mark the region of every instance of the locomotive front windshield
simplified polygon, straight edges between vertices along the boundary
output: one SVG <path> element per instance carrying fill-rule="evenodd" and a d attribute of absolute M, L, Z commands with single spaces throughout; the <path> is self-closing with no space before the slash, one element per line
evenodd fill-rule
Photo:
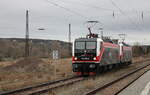
<path fill-rule="evenodd" d="M 75 45 L 75 49 L 96 49 L 96 42 L 76 42 Z"/>
<path fill-rule="evenodd" d="M 76 42 L 75 47 L 75 49 L 85 49 L 85 42 Z"/>
<path fill-rule="evenodd" d="M 75 57 L 79 60 L 93 60 L 94 57 L 96 57 L 96 48 L 97 44 L 96 46 L 96 41 L 76 41 L 75 44 Z"/>
<path fill-rule="evenodd" d="M 86 42 L 86 49 L 96 49 L 96 42 Z"/>

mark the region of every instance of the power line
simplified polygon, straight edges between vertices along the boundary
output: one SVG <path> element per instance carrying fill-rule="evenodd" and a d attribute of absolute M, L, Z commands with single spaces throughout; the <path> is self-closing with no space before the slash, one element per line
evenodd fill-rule
<path fill-rule="evenodd" d="M 85 3 L 77 2 L 72 2 L 68 1 L 66 2 L 64 1 L 60 1 L 64 3 L 68 3 L 72 4 L 77 3 L 79 5 L 91 8 L 104 10 L 107 11 L 113 11 L 113 9 L 106 8 L 93 5 L 92 4 L 88 4 L 84 2 Z"/>
<path fill-rule="evenodd" d="M 49 3 L 60 8 L 65 10 L 76 15 L 86 19 L 90 19 L 88 17 L 81 14 L 70 9 L 63 6 L 59 4 L 54 2 L 54 0 L 48 1 L 50 0 L 47 0 Z M 125 11 L 121 11 L 123 10 L 119 7 L 117 5 L 113 0 L 110 0 L 113 5 L 118 9 L 119 9 L 120 13 L 127 17 L 132 24 L 135 25 L 136 28 L 140 30 L 142 29 L 138 27 L 140 26 L 136 25 L 138 24 L 136 23 L 131 19 L 133 18 L 131 18 L 127 15 L 125 15 L 127 14 L 123 12 Z M 100 7 L 98 7 L 94 6 L 94 8 L 100 9 Z M 82 5 L 84 4 L 80 3 L 78 4 L 82 4 Z M 63 2 L 65 1 L 60 1 Z M 102 7 L 101 9 L 103 9 Z M 112 11 L 111 9 L 110 11 Z M 115 16 L 114 14 L 113 16 Z M 90 7 L 90 6 L 89 5 L 89 7 Z M 92 5 L 92 7 L 93 7 L 93 6 Z M 108 10 L 109 10 L 109 9 L 108 8 Z M 113 13 L 114 13 L 114 12 L 113 11 Z"/>
<path fill-rule="evenodd" d="M 128 18 L 131 23 L 136 26 L 136 29 L 137 27 L 140 31 L 141 29 L 142 28 L 138 28 L 140 27 L 135 23 L 134 22 L 129 16 L 124 13 L 124 11 L 121 11 L 123 10 L 119 7 L 117 5 L 113 0 L 110 0 L 110 1 L 120 12 L 121 13 Z"/>
<path fill-rule="evenodd" d="M 47 0 L 49 3 L 53 5 L 63 9 L 69 12 L 81 17 L 86 19 L 90 19 L 89 18 L 81 14 L 70 9 L 63 6 L 61 6 L 61 5 L 51 1 Z"/>
<path fill-rule="evenodd" d="M 54 2 L 51 2 L 55 0 L 50 1 L 48 0 L 47 0 L 49 3 L 53 5 L 63 9 L 69 12 L 81 17 L 87 20 L 91 19 L 90 18 L 79 13 L 72 10 L 61 5 Z M 103 24 L 103 23 L 99 21 L 99 23 Z"/>
<path fill-rule="evenodd" d="M 84 3 L 81 3 L 81 2 L 71 2 L 71 1 L 63 1 L 61 0 L 61 1 L 60 0 L 55 0 L 55 1 L 60 1 L 60 2 L 63 2 L 65 5 L 66 3 L 74 4 L 77 3 L 79 5 L 87 7 L 97 9 L 99 10 L 100 9 L 101 10 L 113 12 L 111 11 L 120 12 L 120 11 L 117 10 L 111 9 L 110 8 L 104 8 L 104 7 L 95 6 L 96 5 L 88 4 L 84 2 Z M 124 12 L 125 11 L 127 13 L 127 12 L 131 12 L 131 10 L 125 10 L 121 12 Z M 150 11 L 146 11 L 146 13 L 150 13 Z M 133 10 L 132 10 L 132 13 L 133 13 Z M 136 10 L 135 12 L 137 12 Z M 54 1 L 54 0 L 53 0 Z M 118 6 L 117 6 L 118 7 Z"/>

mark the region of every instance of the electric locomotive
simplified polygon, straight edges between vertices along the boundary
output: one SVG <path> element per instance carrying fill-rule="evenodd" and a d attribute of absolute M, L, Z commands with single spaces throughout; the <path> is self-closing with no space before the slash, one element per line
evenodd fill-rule
<path fill-rule="evenodd" d="M 95 34 L 91 33 L 90 27 L 89 30 L 90 34 L 85 37 L 86 38 L 81 38 L 75 39 L 75 41 L 73 43 L 73 48 L 72 55 L 73 53 L 72 62 L 73 72 L 74 72 L 78 75 L 86 75 L 84 74 L 92 75 L 103 71 L 106 70 L 110 69 L 119 65 L 128 64 L 132 63 L 132 47 L 131 47 L 123 42 L 118 42 L 118 40 L 114 40 L 110 39 L 107 37 L 103 37 L 99 38 L 97 34 Z"/>

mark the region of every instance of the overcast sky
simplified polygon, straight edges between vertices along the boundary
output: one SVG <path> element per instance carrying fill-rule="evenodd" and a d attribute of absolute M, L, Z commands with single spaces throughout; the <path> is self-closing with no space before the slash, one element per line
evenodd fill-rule
<path fill-rule="evenodd" d="M 23 38 L 25 35 L 25 12 L 28 8 L 30 17 L 30 38 L 52 39 L 59 40 L 67 41 L 68 39 L 68 24 L 71 23 L 72 25 L 72 40 L 78 37 L 83 37 L 88 33 L 85 22 L 88 20 L 97 20 L 101 22 L 100 26 L 104 28 L 104 35 L 112 36 L 113 38 L 117 38 L 119 33 L 123 33 L 127 34 L 126 41 L 129 42 L 138 42 L 148 44 L 150 44 L 150 0 L 113 0 L 113 4 L 111 0 L 0 0 L 0 37 L 18 37 Z M 45 28 L 45 30 L 43 31 L 39 31 L 38 28 Z M 98 32 L 95 27 L 95 32 L 99 33 Z M 143 21 L 142 18 L 142 10 L 143 12 Z M 122 12 L 119 11 L 119 7 L 120 8 Z M 114 12 L 114 18 L 113 15 L 113 10 Z"/>

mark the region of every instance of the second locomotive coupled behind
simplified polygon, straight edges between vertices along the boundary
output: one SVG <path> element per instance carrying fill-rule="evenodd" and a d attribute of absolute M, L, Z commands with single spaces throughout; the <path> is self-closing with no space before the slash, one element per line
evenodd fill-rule
<path fill-rule="evenodd" d="M 73 72 L 74 72 L 78 75 L 90 74 L 89 75 L 95 74 L 98 72 L 100 72 L 107 69 L 110 69 L 117 65 L 128 64 L 132 63 L 132 47 L 131 47 L 123 42 L 118 42 L 116 39 L 115 41 L 110 39 L 100 38 L 99 38 L 94 34 L 89 34 L 93 36 L 91 36 L 89 37 L 76 39 L 73 44 L 73 50 L 72 54 L 73 54 L 72 60 Z"/>

